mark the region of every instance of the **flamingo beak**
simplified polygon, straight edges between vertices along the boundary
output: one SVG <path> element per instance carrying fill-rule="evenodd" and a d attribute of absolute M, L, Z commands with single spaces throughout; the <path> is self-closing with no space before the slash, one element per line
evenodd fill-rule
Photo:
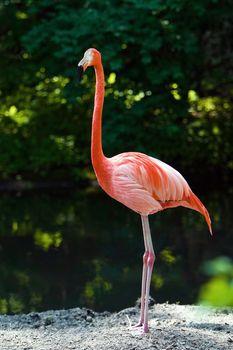
<path fill-rule="evenodd" d="M 78 81 L 81 81 L 82 77 L 83 77 L 84 69 L 82 65 L 78 65 L 77 68 L 78 77 Z"/>
<path fill-rule="evenodd" d="M 93 66 L 93 56 L 92 49 L 90 49 L 86 51 L 83 57 L 79 63 L 78 64 L 77 71 L 78 69 L 78 77 L 79 81 L 81 81 L 83 74 L 88 67 Z"/>

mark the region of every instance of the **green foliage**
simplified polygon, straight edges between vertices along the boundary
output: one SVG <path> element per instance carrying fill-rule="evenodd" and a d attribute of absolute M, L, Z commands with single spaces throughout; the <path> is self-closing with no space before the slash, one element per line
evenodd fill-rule
<path fill-rule="evenodd" d="M 207 275 L 211 276 L 210 280 L 202 286 L 200 293 L 199 298 L 200 303 L 207 305 L 222 307 L 227 306 L 233 306 L 233 262 L 229 258 L 223 257 L 219 257 L 212 261 L 205 263 L 204 270 Z"/>
<path fill-rule="evenodd" d="M 231 155 L 233 151 L 232 136 L 232 74 L 233 70 L 232 23 L 231 16 L 233 5 L 232 1 L 199 0 L 195 2 L 176 0 L 157 1 L 119 0 L 99 2 L 95 0 L 83 1 L 12 0 L 0 3 L 0 99 L 0 131 L 0 167 L 1 177 L 10 177 L 19 174 L 26 176 L 47 176 L 66 166 L 66 176 L 78 177 L 83 176 L 79 169 L 89 169 L 90 131 L 94 81 L 93 72 L 88 72 L 82 85 L 78 85 L 76 78 L 76 66 L 87 47 L 95 47 L 101 51 L 106 74 L 106 91 L 104 127 L 104 147 L 107 155 L 129 150 L 139 150 L 161 158 L 191 173 L 199 166 L 205 174 L 212 173 L 229 174 L 233 168 Z"/>

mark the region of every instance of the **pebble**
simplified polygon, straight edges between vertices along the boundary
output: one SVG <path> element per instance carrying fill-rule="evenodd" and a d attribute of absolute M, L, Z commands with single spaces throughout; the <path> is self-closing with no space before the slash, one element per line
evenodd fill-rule
<path fill-rule="evenodd" d="M 92 322 L 92 317 L 90 316 L 86 316 L 86 321 L 88 322 Z"/>
<path fill-rule="evenodd" d="M 49 317 L 45 319 L 44 324 L 46 326 L 50 325 L 55 322 L 53 318 Z"/>

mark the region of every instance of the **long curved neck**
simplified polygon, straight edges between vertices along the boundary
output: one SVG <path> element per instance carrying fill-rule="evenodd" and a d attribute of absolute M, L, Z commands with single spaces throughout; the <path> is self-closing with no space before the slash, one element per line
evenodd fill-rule
<path fill-rule="evenodd" d="M 96 171 L 105 159 L 102 148 L 102 115 L 104 99 L 104 73 L 102 64 L 101 63 L 95 66 L 94 66 L 96 78 L 96 87 L 95 94 L 94 107 L 92 123 L 92 129 L 91 152 L 91 157 L 93 166 Z"/>

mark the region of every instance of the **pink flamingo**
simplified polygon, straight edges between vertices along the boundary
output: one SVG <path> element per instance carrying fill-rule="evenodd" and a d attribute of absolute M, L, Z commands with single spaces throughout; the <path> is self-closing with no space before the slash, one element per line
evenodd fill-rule
<path fill-rule="evenodd" d="M 90 48 L 85 53 L 83 58 L 78 65 L 78 72 L 80 80 L 83 73 L 88 67 L 93 66 L 95 71 L 96 79 L 96 85 L 92 126 L 91 157 L 94 170 L 99 184 L 108 195 L 120 202 L 137 213 L 141 216 L 144 240 L 145 250 L 143 257 L 143 264 L 141 294 L 141 308 L 139 321 L 135 327 L 141 327 L 144 333 L 149 332 L 148 321 L 148 302 L 150 289 L 151 277 L 155 258 L 149 224 L 148 215 L 169 208 L 180 206 L 186 207 L 200 212 L 204 217 L 212 235 L 211 225 L 211 221 L 207 210 L 199 199 L 191 190 L 187 182 L 179 172 L 167 164 L 159 160 L 139 152 L 127 152 L 119 154 L 111 158 L 105 157 L 102 148 L 102 114 L 104 99 L 104 73 L 101 59 L 101 55 L 95 48 Z"/>

